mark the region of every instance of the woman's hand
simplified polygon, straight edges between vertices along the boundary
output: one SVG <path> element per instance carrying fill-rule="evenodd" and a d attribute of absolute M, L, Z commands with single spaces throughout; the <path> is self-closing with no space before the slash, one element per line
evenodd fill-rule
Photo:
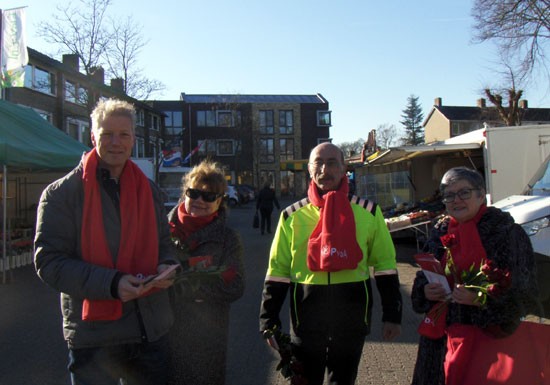
<path fill-rule="evenodd" d="M 447 295 L 445 290 L 443 286 L 439 283 L 429 283 L 424 286 L 424 293 L 427 299 L 431 301 L 444 301 L 447 299 Z"/>
<path fill-rule="evenodd" d="M 452 298 L 453 302 L 465 305 L 476 306 L 480 306 L 480 302 L 476 301 L 478 295 L 474 292 L 465 288 L 463 284 L 459 284 L 455 286 L 455 287 L 452 293 Z"/>

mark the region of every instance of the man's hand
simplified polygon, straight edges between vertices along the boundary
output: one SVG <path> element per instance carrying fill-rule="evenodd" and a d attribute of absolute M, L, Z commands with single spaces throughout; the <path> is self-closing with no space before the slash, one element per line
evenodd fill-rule
<path fill-rule="evenodd" d="M 123 275 L 118 284 L 118 295 L 121 301 L 126 302 L 137 298 L 142 295 L 144 291 L 144 287 L 141 283 L 143 279 L 141 279 L 129 274 L 125 274 L 127 275 Z"/>
<path fill-rule="evenodd" d="M 382 336 L 384 341 L 392 341 L 401 334 L 401 325 L 389 322 L 384 322 L 383 325 Z"/>

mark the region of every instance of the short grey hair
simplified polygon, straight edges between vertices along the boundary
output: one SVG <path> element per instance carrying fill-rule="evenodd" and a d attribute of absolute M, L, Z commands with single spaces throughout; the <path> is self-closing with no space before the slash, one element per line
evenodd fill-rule
<path fill-rule="evenodd" d="M 132 120 L 132 131 L 135 132 L 136 120 L 136 112 L 134 106 L 128 102 L 112 98 L 99 101 L 91 114 L 92 132 L 97 132 L 102 125 L 104 120 L 108 117 L 113 116 L 125 116 Z"/>
<path fill-rule="evenodd" d="M 485 192 L 485 182 L 483 177 L 478 171 L 465 167 L 455 167 L 448 170 L 443 176 L 440 185 L 440 190 L 442 194 L 448 186 L 458 181 L 465 181 L 469 183 L 473 188 Z"/>

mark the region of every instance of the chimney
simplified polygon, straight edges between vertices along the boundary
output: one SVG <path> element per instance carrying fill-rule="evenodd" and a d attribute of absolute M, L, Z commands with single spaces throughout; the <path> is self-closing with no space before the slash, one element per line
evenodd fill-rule
<path fill-rule="evenodd" d="M 523 109 L 527 109 L 528 107 L 528 101 L 524 99 L 523 99 L 519 101 L 519 108 Z"/>
<path fill-rule="evenodd" d="M 104 84 L 104 69 L 101 67 L 93 67 L 91 70 L 91 74 L 92 80 L 93 80 L 101 84 Z"/>
<path fill-rule="evenodd" d="M 486 108 L 486 100 L 487 99 L 481 98 L 477 100 L 477 107 L 482 108 Z"/>
<path fill-rule="evenodd" d="M 79 56 L 76 54 L 65 54 L 62 56 L 62 60 L 63 64 L 78 72 L 79 70 Z"/>
<path fill-rule="evenodd" d="M 111 79 L 110 83 L 111 87 L 116 89 L 117 90 L 124 91 L 124 80 L 121 78 L 113 78 L 115 79 Z"/>
<path fill-rule="evenodd" d="M 440 97 L 438 97 L 434 99 L 434 106 L 441 107 L 442 105 L 442 98 Z"/>

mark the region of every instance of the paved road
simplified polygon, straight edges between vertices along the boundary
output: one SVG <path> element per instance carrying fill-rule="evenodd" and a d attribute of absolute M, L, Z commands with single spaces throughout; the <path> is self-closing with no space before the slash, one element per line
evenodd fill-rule
<path fill-rule="evenodd" d="M 8 283 L 0 286 L 0 385 L 65 385 L 69 383 L 65 368 L 66 364 L 67 349 L 62 337 L 58 295 L 37 278 L 31 265 L 13 270 Z M 258 230 L 252 229 L 253 203 L 232 209 L 230 215 L 230 225 L 240 231 L 245 247 L 245 261 L 247 277 L 247 286 L 244 296 L 232 306 L 231 315 L 227 385 L 277 385 L 288 384 L 274 369 L 277 363 L 276 357 L 267 347 L 258 334 L 258 314 L 262 285 L 267 265 L 267 259 L 271 238 L 260 235 Z M 417 268 L 410 263 L 416 246 L 414 242 L 397 243 L 399 267 L 404 305 L 403 333 L 396 343 L 381 343 L 380 332 L 381 328 L 379 299 L 375 293 L 375 314 L 372 334 L 366 341 L 360 366 L 357 385 L 401 385 L 410 383 L 417 345 L 416 327 L 421 318 L 410 310 L 410 288 Z"/>

